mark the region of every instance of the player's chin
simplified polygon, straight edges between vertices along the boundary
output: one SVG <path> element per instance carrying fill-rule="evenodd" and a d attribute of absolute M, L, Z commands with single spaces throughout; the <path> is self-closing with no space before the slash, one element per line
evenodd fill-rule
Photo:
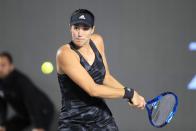
<path fill-rule="evenodd" d="M 77 46 L 81 47 L 87 42 L 84 40 L 76 40 L 76 42 L 74 42 L 78 45 Z"/>

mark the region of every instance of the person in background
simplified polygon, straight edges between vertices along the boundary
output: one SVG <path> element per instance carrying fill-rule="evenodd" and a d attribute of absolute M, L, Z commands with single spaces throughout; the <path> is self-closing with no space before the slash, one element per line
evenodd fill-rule
<path fill-rule="evenodd" d="M 7 52 L 1 52 L 0 55 L 0 131 L 21 131 L 30 126 L 33 127 L 32 131 L 49 131 L 49 128 L 53 118 L 54 111 L 54 107 L 52 103 L 48 97 L 43 92 L 39 90 L 36 86 L 26 75 L 22 73 L 14 67 L 12 56 Z M 13 108 L 16 113 L 14 116 L 9 119 L 7 119 L 7 106 L 8 104 Z"/>

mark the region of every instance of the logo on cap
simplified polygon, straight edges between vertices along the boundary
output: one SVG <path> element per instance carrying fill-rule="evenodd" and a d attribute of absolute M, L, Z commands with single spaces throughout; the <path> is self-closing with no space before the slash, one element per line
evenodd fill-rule
<path fill-rule="evenodd" d="M 78 18 L 81 19 L 86 19 L 84 15 L 82 15 Z"/>

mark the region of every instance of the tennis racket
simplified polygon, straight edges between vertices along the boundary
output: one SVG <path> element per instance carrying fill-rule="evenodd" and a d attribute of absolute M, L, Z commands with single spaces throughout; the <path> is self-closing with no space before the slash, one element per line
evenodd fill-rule
<path fill-rule="evenodd" d="M 152 126 L 159 128 L 163 127 L 169 123 L 170 123 L 177 110 L 178 104 L 178 99 L 177 95 L 176 95 L 172 92 L 164 92 L 153 99 L 148 101 L 147 100 L 146 106 L 145 106 L 148 113 L 149 120 Z"/>

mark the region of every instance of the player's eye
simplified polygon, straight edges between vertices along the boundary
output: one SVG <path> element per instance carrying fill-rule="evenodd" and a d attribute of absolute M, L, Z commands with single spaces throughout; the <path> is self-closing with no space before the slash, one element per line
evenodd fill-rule
<path fill-rule="evenodd" d="M 91 28 L 89 27 L 83 27 L 84 32 L 85 31 L 87 31 Z"/>
<path fill-rule="evenodd" d="M 74 26 L 74 30 L 77 30 L 81 29 L 85 31 L 87 31 L 91 28 L 89 27 L 84 27 L 78 26 Z"/>
<path fill-rule="evenodd" d="M 74 29 L 77 30 L 80 28 L 78 26 L 74 26 Z"/>

